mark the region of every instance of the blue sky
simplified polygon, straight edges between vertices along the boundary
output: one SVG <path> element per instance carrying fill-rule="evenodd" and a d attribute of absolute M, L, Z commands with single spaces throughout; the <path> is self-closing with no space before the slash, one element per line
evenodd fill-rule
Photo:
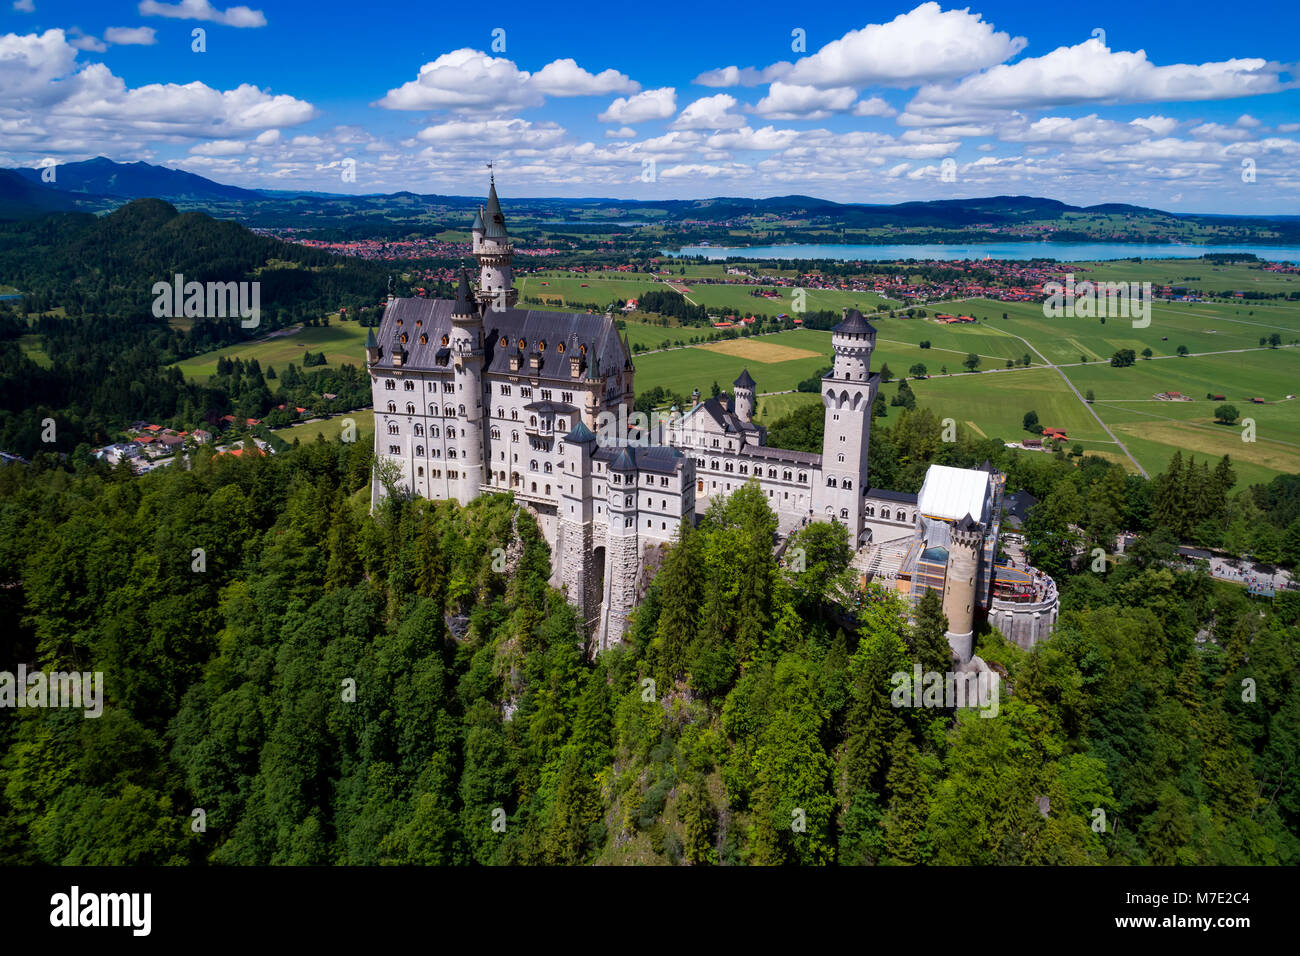
<path fill-rule="evenodd" d="M 242 6 L 204 0 L 0 0 L 0 165 L 39 165 L 101 156 L 175 166 L 240 186 L 344 192 L 482 193 L 485 160 L 495 160 L 502 195 L 661 198 L 809 194 L 840 201 L 881 202 L 1004 194 L 1042 195 L 1077 203 L 1129 202 L 1182 211 L 1300 214 L 1300 93 L 1296 86 L 1297 4 L 1180 3 L 1176 8 L 1128 3 L 1044 4 L 773 4 L 451 4 L 274 0 Z"/>

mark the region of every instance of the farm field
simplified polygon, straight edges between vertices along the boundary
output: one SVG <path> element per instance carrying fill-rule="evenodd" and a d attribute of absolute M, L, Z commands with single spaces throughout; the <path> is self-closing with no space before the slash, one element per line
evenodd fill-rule
<path fill-rule="evenodd" d="M 754 419 L 765 426 L 770 426 L 775 422 L 799 409 L 809 405 L 822 403 L 820 393 L 792 392 L 772 395 L 758 395 L 757 400 L 758 413 Z"/>
<path fill-rule="evenodd" d="M 686 396 L 697 387 L 706 397 L 715 379 L 726 391 L 744 368 L 749 369 L 761 392 L 794 389 L 797 384 L 830 364 L 830 333 L 812 330 L 795 330 L 757 337 L 731 340 L 635 357 L 637 391 L 661 386 Z"/>
<path fill-rule="evenodd" d="M 367 329 L 354 322 L 333 322 L 327 327 L 293 327 L 291 334 L 279 334 L 205 353 L 182 361 L 176 364 L 187 378 L 205 380 L 215 375 L 219 357 L 240 358 L 246 362 L 256 358 L 264 373 L 269 366 L 274 366 L 279 373 L 291 362 L 301 366 L 303 354 L 324 352 L 327 366 L 314 366 L 315 369 L 351 364 L 359 366 L 364 363 L 364 346 Z"/>
<path fill-rule="evenodd" d="M 1081 394 L 1094 390 L 1096 411 L 1149 473 L 1162 471 L 1175 451 L 1216 458 L 1229 453 L 1238 471 L 1238 488 L 1268 480 L 1278 473 L 1300 473 L 1300 401 L 1284 397 L 1300 391 L 1300 348 L 1260 349 L 1258 337 L 1278 332 L 1286 343 L 1300 337 L 1300 305 L 1156 303 L 1150 328 L 1132 329 L 1131 320 L 1045 319 L 1038 305 L 977 300 L 963 304 L 962 311 L 982 319 L 975 325 L 941 326 L 930 320 L 870 317 L 878 333 L 873 369 L 888 363 L 895 377 L 906 374 L 915 361 L 926 365 L 931 378 L 910 382 L 919 404 L 986 437 L 1014 441 L 1024 438 L 1023 414 L 1033 409 L 1044 426 L 1062 428 L 1088 452 L 1108 457 L 1133 470 L 1133 465 L 1056 372 L 1034 356 L 1032 367 L 1004 370 L 1005 359 L 1020 359 L 1029 344 L 1061 368 Z M 748 367 L 761 392 L 787 390 L 830 362 L 829 333 L 802 330 L 738 342 L 760 347 L 769 342 L 819 354 L 816 360 L 772 350 L 745 358 L 717 344 L 637 357 L 637 389 L 662 385 L 686 395 L 697 386 L 706 395 L 715 379 L 726 391 L 742 367 Z M 1242 442 L 1240 428 L 1213 424 L 1215 403 L 1204 398 L 1218 393 L 1256 423 L 1256 442 Z M 759 397 L 760 420 L 768 425 L 816 397 L 811 395 L 772 395 Z M 1149 348 L 1156 357 L 1127 368 L 1111 368 L 1108 358 L 1119 348 Z M 984 356 L 981 374 L 939 375 L 942 365 L 957 373 L 968 351 Z M 1153 394 L 1175 390 L 1193 398 L 1190 402 L 1159 401 Z M 881 389 L 887 401 L 898 391 L 896 382 Z M 1186 344 L 1193 355 L 1176 357 L 1179 344 Z M 1250 397 L 1260 397 L 1273 404 L 1251 405 Z M 929 338 L 932 348 L 921 350 L 916 343 Z M 899 410 L 890 407 L 886 422 L 896 419 Z"/>
<path fill-rule="evenodd" d="M 345 420 L 351 418 L 356 424 L 356 441 L 363 443 L 371 443 L 374 430 L 374 418 L 371 409 L 363 409 L 331 417 L 323 420 L 300 424 L 276 430 L 272 433 L 292 444 L 295 439 L 304 442 L 314 441 L 319 433 L 327 441 L 338 440 Z"/>

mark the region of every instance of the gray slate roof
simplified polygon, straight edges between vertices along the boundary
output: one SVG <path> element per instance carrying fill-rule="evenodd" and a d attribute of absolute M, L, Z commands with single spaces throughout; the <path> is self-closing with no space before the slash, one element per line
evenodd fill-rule
<path fill-rule="evenodd" d="M 613 321 L 602 314 L 561 313 L 525 309 L 487 310 L 483 316 L 485 372 L 500 374 L 514 374 L 557 382 L 576 383 L 570 372 L 570 356 L 581 353 L 580 346 L 586 345 L 584 369 L 591 375 L 593 362 L 599 361 L 599 368 L 618 370 L 628 359 Z M 407 333 L 407 357 L 402 367 L 414 370 L 451 368 L 436 361 L 438 353 L 447 351 L 441 343 L 442 335 L 450 335 L 454 302 L 446 299 L 396 298 L 386 307 L 377 338 L 386 345 L 376 368 L 392 369 L 391 344 L 403 332 Z M 542 368 L 533 371 L 524 364 L 516 374 L 510 371 L 510 355 L 519 351 L 518 342 L 524 339 L 530 352 L 536 350 L 542 355 Z M 427 344 L 419 342 L 421 333 L 427 335 Z M 558 345 L 565 344 L 565 353 L 559 353 Z M 502 337 L 508 341 L 504 348 L 499 344 Z M 547 344 L 543 351 L 538 348 L 543 341 Z"/>

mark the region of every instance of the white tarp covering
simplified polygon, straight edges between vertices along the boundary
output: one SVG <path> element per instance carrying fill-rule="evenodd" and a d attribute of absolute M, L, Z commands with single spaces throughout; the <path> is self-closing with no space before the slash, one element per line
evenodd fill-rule
<path fill-rule="evenodd" d="M 940 465 L 930 465 L 918 499 L 918 509 L 922 515 L 954 521 L 959 520 L 969 514 L 977 521 L 986 521 L 988 516 L 984 514 L 985 502 L 989 475 L 985 472 Z"/>

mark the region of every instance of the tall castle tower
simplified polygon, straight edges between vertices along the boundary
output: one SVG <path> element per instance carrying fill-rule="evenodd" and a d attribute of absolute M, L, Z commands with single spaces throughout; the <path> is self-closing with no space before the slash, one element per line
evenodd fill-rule
<path fill-rule="evenodd" d="M 969 661 L 973 652 L 973 628 L 976 599 L 976 578 L 979 566 L 979 556 L 983 543 L 983 534 L 979 524 L 969 514 L 950 528 L 948 555 L 942 605 L 948 621 L 947 639 L 958 660 L 963 663 Z"/>
<path fill-rule="evenodd" d="M 849 527 L 851 544 L 856 548 L 863 543 L 863 496 L 867 489 L 869 438 L 872 408 L 880 376 L 869 369 L 877 332 L 856 309 L 848 312 L 843 320 L 832 330 L 833 368 L 822 380 L 822 391 L 825 408 L 825 425 L 822 454 L 823 486 L 815 500 L 814 509 L 823 517 L 844 523 Z"/>
<path fill-rule="evenodd" d="M 457 414 L 454 427 L 459 431 L 456 437 L 459 456 L 455 470 L 459 472 L 459 500 L 463 505 L 477 497 L 483 482 L 484 420 L 482 378 L 484 357 L 482 316 L 470 288 L 467 271 L 462 269 L 452 316 L 452 326 L 449 343 L 454 365 L 456 406 Z"/>
<path fill-rule="evenodd" d="M 746 368 L 733 383 L 734 414 L 742 421 L 748 423 L 752 421 L 756 384 Z"/>
<path fill-rule="evenodd" d="M 480 279 L 476 297 L 485 307 L 498 312 L 515 307 L 518 294 L 513 285 L 512 267 L 513 247 L 506 229 L 503 215 L 495 188 L 493 174 L 486 207 L 480 207 L 471 228 L 473 253 L 478 260 L 480 268 Z"/>

